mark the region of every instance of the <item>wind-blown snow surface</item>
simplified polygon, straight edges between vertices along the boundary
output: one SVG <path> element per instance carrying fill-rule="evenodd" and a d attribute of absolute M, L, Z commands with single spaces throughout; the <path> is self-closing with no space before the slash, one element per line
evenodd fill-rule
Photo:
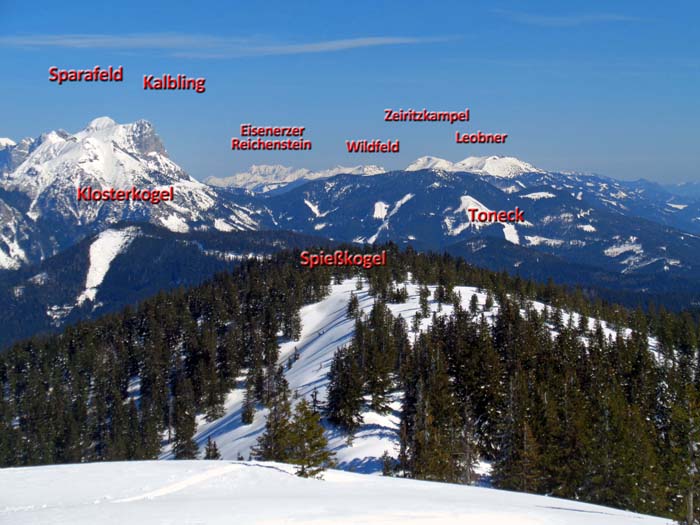
<path fill-rule="evenodd" d="M 668 520 L 588 504 L 553 498 L 474 487 L 394 478 L 372 477 L 336 471 L 325 472 L 324 480 L 305 479 L 294 476 L 292 466 L 273 463 L 215 461 L 177 461 L 173 462 L 119 462 L 4 469 L 0 471 L 0 522 L 15 525 L 59 525 L 254 524 L 416 524 L 533 525 L 537 524 L 596 525 L 670 525 Z"/>

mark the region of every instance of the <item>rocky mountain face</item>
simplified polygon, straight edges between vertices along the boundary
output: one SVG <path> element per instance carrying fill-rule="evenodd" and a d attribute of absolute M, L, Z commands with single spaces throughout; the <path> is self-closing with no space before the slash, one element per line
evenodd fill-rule
<path fill-rule="evenodd" d="M 102 230 L 121 221 L 143 221 L 163 226 L 172 231 L 182 232 L 212 228 L 222 231 L 254 230 L 259 227 L 258 211 L 221 197 L 215 188 L 195 180 L 169 159 L 161 141 L 150 122 L 140 121 L 130 124 L 118 124 L 106 117 L 94 119 L 85 129 L 73 135 L 63 131 L 52 131 L 36 139 L 26 139 L 18 143 L 6 140 L 0 154 L 0 212 L 5 219 L 0 236 L 0 268 L 15 269 L 24 264 L 37 261 L 54 254 L 85 236 Z M 175 199 L 155 205 L 141 201 L 111 202 L 77 200 L 77 188 L 88 186 L 97 189 L 132 189 L 165 190 L 172 186 Z"/>

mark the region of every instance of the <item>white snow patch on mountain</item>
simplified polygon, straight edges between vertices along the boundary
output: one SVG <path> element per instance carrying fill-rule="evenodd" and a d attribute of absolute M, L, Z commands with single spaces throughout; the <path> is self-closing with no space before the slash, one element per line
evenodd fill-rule
<path fill-rule="evenodd" d="M 327 226 L 327 223 L 320 223 L 315 225 L 314 226 L 314 230 L 318 231 L 321 230 Z"/>
<path fill-rule="evenodd" d="M 555 195 L 549 192 L 534 192 L 526 195 L 522 195 L 521 198 L 526 198 L 534 200 L 536 200 L 553 198 L 557 197 Z"/>
<path fill-rule="evenodd" d="M 214 224 L 214 228 L 220 231 L 225 232 L 230 232 L 235 230 L 235 228 L 229 224 L 224 220 L 220 219 L 215 219 Z"/>
<path fill-rule="evenodd" d="M 74 304 L 70 304 L 66 305 L 52 305 L 48 307 L 45 313 L 52 320 L 52 324 L 57 327 L 61 325 L 63 321 L 71 312 L 75 306 Z"/>
<path fill-rule="evenodd" d="M 92 120 L 88 125 L 86 129 L 90 131 L 101 130 L 116 126 L 116 122 L 108 116 L 102 116 L 104 117 L 99 117 Z"/>
<path fill-rule="evenodd" d="M 316 217 L 324 217 L 329 212 L 321 213 L 318 206 L 307 199 L 304 199 L 304 202 Z"/>
<path fill-rule="evenodd" d="M 684 204 L 681 204 L 667 203 L 667 206 L 671 207 L 675 209 L 682 210 L 686 208 L 687 208 L 688 205 Z"/>
<path fill-rule="evenodd" d="M 119 230 L 108 229 L 100 233 L 91 245 L 89 251 L 90 265 L 88 269 L 84 291 L 77 297 L 76 302 L 78 306 L 82 305 L 86 300 L 94 301 L 96 294 L 108 271 L 113 260 L 129 245 L 139 232 L 139 229 L 135 227 L 131 227 Z"/>
<path fill-rule="evenodd" d="M 384 221 L 375 234 L 366 241 L 370 244 L 375 243 L 381 231 L 386 230 L 389 226 L 389 222 L 391 217 L 395 215 L 400 209 L 400 208 L 414 197 L 414 194 L 408 193 L 396 202 L 390 212 L 385 216 Z"/>
<path fill-rule="evenodd" d="M 378 219 L 384 219 L 386 216 L 389 206 L 389 205 L 381 201 L 379 201 L 374 204 L 373 218 Z"/>
<path fill-rule="evenodd" d="M 26 260 L 26 256 L 24 252 L 17 242 L 16 237 L 0 237 L 0 269 L 18 269 Z M 3 248 L 2 244 L 6 245 Z"/>
<path fill-rule="evenodd" d="M 0 149 L 4 149 L 8 147 L 12 147 L 17 145 L 16 144 L 12 139 L 6 138 L 0 137 Z"/>
<path fill-rule="evenodd" d="M 526 162 L 520 160 L 514 157 L 500 156 L 490 156 L 486 157 L 469 157 L 455 164 L 456 171 L 467 171 L 496 177 L 509 178 L 516 177 L 524 173 L 544 173 L 544 171 L 537 168 Z"/>
<path fill-rule="evenodd" d="M 111 462 L 0 469 L 0 483 L 4 488 L 4 502 L 0 507 L 0 522 L 16 525 L 44 524 L 49 525 L 148 525 L 169 523 L 188 524 L 227 525 L 238 523 L 253 525 L 288 524 L 337 525 L 432 525 L 458 523 L 501 525 L 601 525 L 667 525 L 669 520 L 595 505 L 555 498 L 479 487 L 356 474 L 334 470 L 327 471 L 322 480 L 300 478 L 294 475 L 294 466 L 277 463 L 190 460 L 166 462 L 151 461 Z"/>
<path fill-rule="evenodd" d="M 176 215 L 172 214 L 165 217 L 161 217 L 160 220 L 161 224 L 171 231 L 181 233 L 185 233 L 189 232 L 189 225 L 180 217 Z"/>
<path fill-rule="evenodd" d="M 577 228 L 581 229 L 582 231 L 589 232 L 593 232 L 597 231 L 595 227 L 593 225 L 589 224 L 584 224 L 586 225 L 577 225 Z"/>
<path fill-rule="evenodd" d="M 505 223 L 503 225 L 502 223 L 504 236 L 506 240 L 514 244 L 520 244 L 519 236 L 517 230 L 513 224 Z"/>
<path fill-rule="evenodd" d="M 446 210 L 447 214 L 443 220 L 449 236 L 454 236 L 458 235 L 470 226 L 476 229 L 490 225 L 490 223 L 476 221 L 472 222 L 469 216 L 468 210 L 471 209 L 487 212 L 491 211 L 489 208 L 476 199 L 468 195 L 464 195 L 460 197 L 460 206 L 452 212 L 449 208 Z M 467 219 L 462 221 L 462 215 Z"/>
<path fill-rule="evenodd" d="M 604 254 L 609 257 L 616 257 L 624 253 L 628 252 L 632 252 L 638 255 L 643 254 L 643 250 L 642 245 L 632 241 L 624 242 L 618 243 L 604 250 Z"/>
<path fill-rule="evenodd" d="M 538 236 L 525 236 L 525 238 L 528 242 L 528 246 L 535 246 L 544 245 L 552 247 L 559 247 L 563 245 L 565 241 L 558 239 L 554 239 Z"/>

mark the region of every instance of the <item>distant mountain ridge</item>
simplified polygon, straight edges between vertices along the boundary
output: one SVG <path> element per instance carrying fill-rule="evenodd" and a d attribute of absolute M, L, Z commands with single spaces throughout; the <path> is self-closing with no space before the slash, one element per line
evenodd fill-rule
<path fill-rule="evenodd" d="M 213 186 L 230 188 L 235 187 L 258 193 L 264 193 L 285 188 L 291 188 L 308 181 L 330 177 L 341 174 L 372 176 L 385 173 L 389 170 L 377 165 L 360 165 L 352 167 L 337 166 L 324 170 L 314 171 L 304 168 L 296 168 L 280 165 L 252 165 L 248 170 L 228 177 L 208 177 L 205 182 Z M 484 157 L 470 157 L 455 163 L 437 157 L 425 156 L 418 159 L 405 168 L 405 171 L 418 171 L 424 169 L 433 169 L 454 172 L 469 172 L 498 177 L 511 178 L 526 173 L 544 173 L 544 171 L 513 157 L 490 156 Z"/>
<path fill-rule="evenodd" d="M 207 178 L 205 182 L 213 186 L 222 187 L 236 187 L 259 193 L 264 193 L 296 183 L 301 183 L 311 180 L 330 177 L 341 173 L 370 176 L 386 172 L 384 168 L 374 165 L 348 167 L 338 166 L 325 170 L 315 171 L 304 168 L 299 169 L 280 165 L 254 165 L 246 172 L 238 173 L 232 176 L 223 178 L 211 177 Z"/>
<path fill-rule="evenodd" d="M 447 250 L 483 265 L 531 276 L 626 290 L 631 293 L 683 293 L 684 301 L 700 300 L 692 290 L 700 290 L 700 198 L 675 194 L 658 184 L 647 181 L 619 181 L 609 177 L 571 172 L 550 172 L 511 156 L 471 157 L 455 162 L 435 157 L 420 157 L 404 170 L 387 171 L 377 166 L 337 167 L 321 171 L 262 165 L 224 179 L 209 179 L 220 187 L 196 181 L 170 159 L 152 124 L 145 121 L 119 125 L 108 117 L 99 117 L 78 132 L 50 131 L 36 139 L 0 140 L 0 269 L 13 270 L 38 263 L 123 221 L 152 224 L 179 233 L 284 230 L 346 243 L 370 244 L 391 241 L 421 250 Z M 175 200 L 154 205 L 139 203 L 76 202 L 77 186 L 108 187 L 175 188 Z M 511 210 L 517 207 L 524 211 L 524 224 L 482 223 L 470 219 L 469 208 L 485 211 Z"/>

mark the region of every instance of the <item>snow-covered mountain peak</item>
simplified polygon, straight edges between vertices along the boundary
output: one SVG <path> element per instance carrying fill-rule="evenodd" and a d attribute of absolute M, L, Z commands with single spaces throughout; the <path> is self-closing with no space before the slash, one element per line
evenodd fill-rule
<path fill-rule="evenodd" d="M 139 120 L 135 122 L 126 124 L 118 124 L 109 117 L 100 117 L 91 121 L 85 129 L 73 135 L 79 141 L 91 138 L 104 142 L 111 142 L 116 146 L 125 150 L 130 153 L 145 155 L 151 152 L 155 152 L 167 157 L 165 149 L 152 124 L 145 120 Z"/>
<path fill-rule="evenodd" d="M 4 149 L 10 147 L 16 146 L 16 143 L 12 140 L 8 138 L 6 138 L 0 137 L 0 149 Z"/>
<path fill-rule="evenodd" d="M 104 129 L 116 126 L 118 124 L 114 120 L 106 116 L 102 116 L 104 117 L 99 117 L 94 119 L 90 122 L 86 128 L 86 130 L 97 130 Z"/>
<path fill-rule="evenodd" d="M 427 169 L 451 171 L 454 171 L 454 164 L 451 162 L 441 158 L 430 156 L 424 156 L 417 159 L 406 168 L 406 171 L 417 171 Z"/>
<path fill-rule="evenodd" d="M 5 187 L 25 192 L 34 198 L 48 189 L 58 186 L 62 187 L 86 185 L 127 188 L 131 186 L 152 187 L 182 181 L 195 181 L 167 158 L 165 150 L 152 125 L 144 120 L 129 124 L 118 124 L 108 117 L 101 117 L 91 121 L 86 128 L 72 135 L 61 130 L 42 134 L 39 145 L 31 151 L 17 168 L 7 176 Z"/>
<path fill-rule="evenodd" d="M 480 157 L 472 156 L 458 162 L 453 163 L 445 159 L 429 156 L 421 157 L 409 165 L 405 171 L 415 171 L 427 169 L 448 171 L 449 172 L 461 172 L 461 171 L 502 178 L 513 178 L 525 173 L 544 173 L 544 171 L 514 157 L 500 156 L 493 156 Z"/>
<path fill-rule="evenodd" d="M 459 171 L 466 171 L 498 177 L 510 178 L 518 176 L 524 173 L 544 173 L 544 171 L 537 168 L 528 163 L 514 157 L 493 155 L 495 156 L 476 157 L 474 156 L 468 157 L 454 165 L 454 168 Z"/>

